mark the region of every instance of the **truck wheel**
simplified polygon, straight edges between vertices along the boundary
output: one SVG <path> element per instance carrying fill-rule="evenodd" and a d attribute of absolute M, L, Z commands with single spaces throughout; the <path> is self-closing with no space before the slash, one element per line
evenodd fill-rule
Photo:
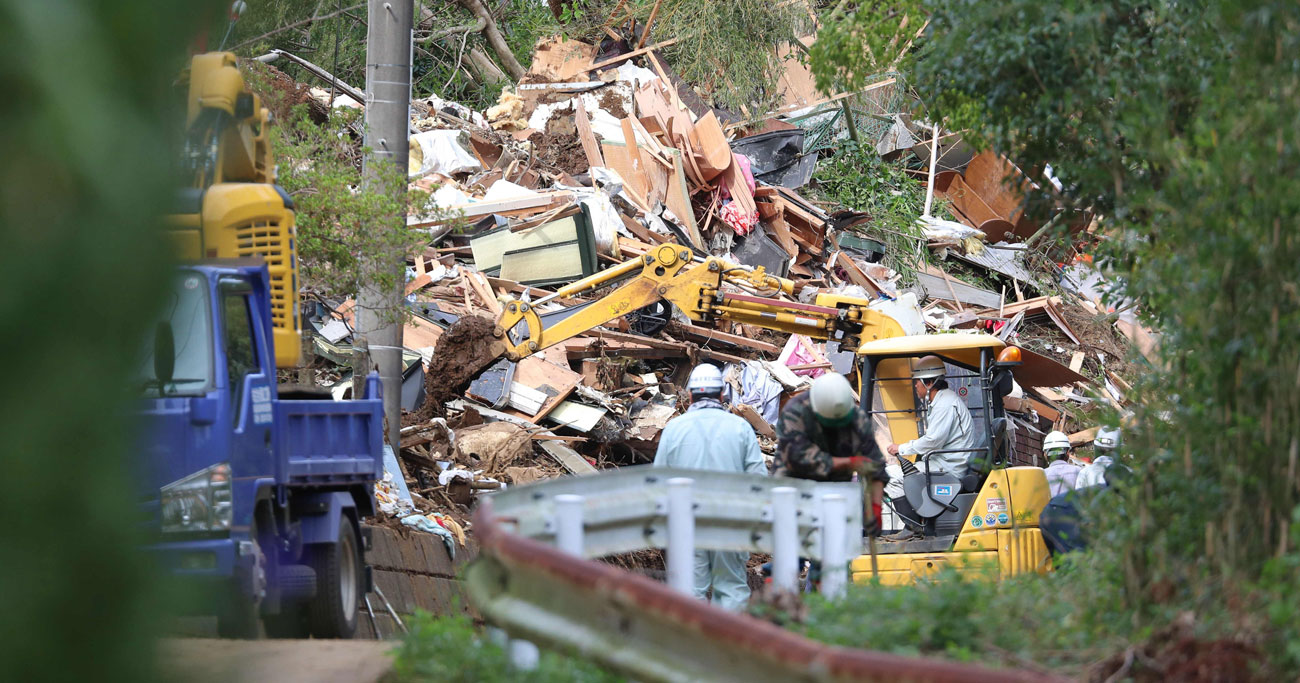
<path fill-rule="evenodd" d="M 308 618 L 311 634 L 319 638 L 353 638 L 356 629 L 359 611 L 358 605 L 363 589 L 364 567 L 356 530 L 348 515 L 341 515 L 338 542 L 334 544 L 313 544 L 307 548 L 307 563 L 315 570 L 317 578 L 317 595 L 308 605 Z"/>
<path fill-rule="evenodd" d="M 260 621 L 260 611 L 261 595 L 265 588 L 265 576 L 266 558 L 261 551 L 260 546 L 255 539 L 253 547 L 255 558 L 251 576 L 247 580 L 250 586 L 238 581 L 231 586 L 229 598 L 220 606 L 217 618 L 218 637 L 237 639 L 257 639 L 261 638 Z M 253 539 L 258 538 L 254 532 Z"/>

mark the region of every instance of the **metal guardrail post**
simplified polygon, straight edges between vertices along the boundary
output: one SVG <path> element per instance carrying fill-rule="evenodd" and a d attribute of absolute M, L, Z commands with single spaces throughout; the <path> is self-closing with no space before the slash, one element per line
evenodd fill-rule
<path fill-rule="evenodd" d="M 677 591 L 687 595 L 693 595 L 695 535 L 692 488 L 693 480 L 689 478 L 679 477 L 667 480 L 668 493 L 667 498 L 668 535 L 667 544 L 667 572 L 668 584 Z"/>
<path fill-rule="evenodd" d="M 555 511 L 555 523 L 556 545 L 560 550 L 578 557 L 584 557 L 584 530 L 583 507 L 586 499 L 580 495 L 568 494 L 561 494 L 554 497 Z"/>
<path fill-rule="evenodd" d="M 847 559 L 845 555 L 846 531 L 846 500 L 841 494 L 827 494 L 822 497 L 822 525 L 823 545 L 822 579 L 821 590 L 827 597 L 834 598 L 841 597 L 845 591 L 847 580 Z"/>
<path fill-rule="evenodd" d="M 798 562 L 799 550 L 796 511 L 796 502 L 797 490 L 792 487 L 777 487 L 772 490 L 772 505 L 773 551 L 772 570 L 773 584 L 777 589 L 792 591 L 797 589 Z"/>

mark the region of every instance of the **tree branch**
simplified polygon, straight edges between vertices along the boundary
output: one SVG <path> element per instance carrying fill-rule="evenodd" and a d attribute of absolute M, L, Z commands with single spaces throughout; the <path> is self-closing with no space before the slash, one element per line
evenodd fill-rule
<path fill-rule="evenodd" d="M 228 50 L 232 52 L 256 42 L 285 31 L 289 30 L 318 21 L 328 19 L 365 6 L 365 3 L 361 3 L 323 15 L 315 16 L 284 26 L 250 39 L 244 41 L 236 45 Z"/>
<path fill-rule="evenodd" d="M 505 70 L 513 80 L 517 81 L 523 78 L 525 71 L 513 54 L 489 12 L 479 0 L 456 0 L 460 5 L 485 22 L 485 27 L 482 32 L 485 38 L 496 54 Z"/>

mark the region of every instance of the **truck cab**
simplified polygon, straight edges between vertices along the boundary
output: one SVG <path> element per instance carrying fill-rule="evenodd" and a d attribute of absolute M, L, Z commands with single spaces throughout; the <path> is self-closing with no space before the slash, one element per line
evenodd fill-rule
<path fill-rule="evenodd" d="M 366 399 L 356 401 L 282 400 L 277 391 L 271 304 L 267 266 L 260 258 L 203 261 L 176 269 L 165 304 L 137 368 L 143 397 L 140 413 L 144 423 L 142 499 L 153 543 L 149 549 L 165 568 L 189 581 L 213 599 L 200 609 L 217 615 L 222 635 L 256 636 L 258 619 L 266 616 L 269 633 L 350 637 L 356 616 L 356 601 L 366 587 L 359 519 L 374 512 L 373 481 L 382 474 L 382 421 L 377 378 L 369 379 Z M 320 600 L 337 602 L 332 625 Z M 322 612 L 309 620 L 306 612 Z"/>

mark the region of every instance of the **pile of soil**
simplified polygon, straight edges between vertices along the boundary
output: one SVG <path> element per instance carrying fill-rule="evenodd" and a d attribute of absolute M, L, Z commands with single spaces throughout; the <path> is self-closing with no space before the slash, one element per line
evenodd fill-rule
<path fill-rule="evenodd" d="M 278 121 L 291 121 L 293 107 L 306 104 L 310 118 L 314 123 L 321 124 L 327 120 L 328 114 L 325 106 L 310 95 L 310 85 L 296 81 L 291 77 L 273 66 L 257 62 L 247 61 L 242 63 L 245 68 L 261 71 L 270 87 L 269 91 L 259 91 L 264 104 Z"/>
<path fill-rule="evenodd" d="M 425 380 L 426 399 L 420 413 L 420 421 L 426 421 L 435 417 L 445 417 L 445 402 L 462 397 L 471 380 L 499 356 L 501 345 L 492 334 L 497 324 L 489 318 L 478 316 L 463 316 L 440 337 L 428 366 Z"/>
<path fill-rule="evenodd" d="M 623 101 L 614 90 L 606 88 L 600 98 L 599 103 L 599 107 L 617 119 L 627 118 L 627 112 Z"/>
<path fill-rule="evenodd" d="M 535 141 L 539 159 L 545 164 L 574 175 L 587 172 L 589 165 L 571 116 L 556 115 L 549 120 L 540 138 Z"/>

